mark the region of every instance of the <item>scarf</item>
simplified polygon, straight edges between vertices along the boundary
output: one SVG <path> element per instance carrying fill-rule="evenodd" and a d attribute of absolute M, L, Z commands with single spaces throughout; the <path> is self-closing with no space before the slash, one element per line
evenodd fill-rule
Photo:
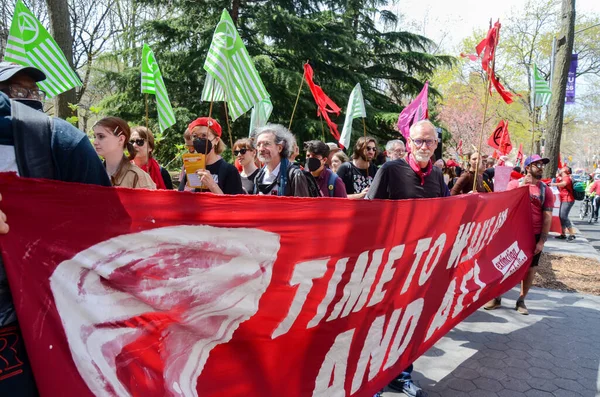
<path fill-rule="evenodd" d="M 423 186 L 425 181 L 426 177 L 431 174 L 433 165 L 432 164 L 431 160 L 430 159 L 427 166 L 425 172 L 423 172 L 419 164 L 415 160 L 413 155 L 408 155 L 408 162 L 412 170 L 420 177 L 421 181 L 421 186 Z"/>
<path fill-rule="evenodd" d="M 150 157 L 147 164 L 139 167 L 144 171 L 149 174 L 151 178 L 155 183 L 158 189 L 166 189 L 166 187 L 161 173 L 160 166 L 154 158 Z"/>

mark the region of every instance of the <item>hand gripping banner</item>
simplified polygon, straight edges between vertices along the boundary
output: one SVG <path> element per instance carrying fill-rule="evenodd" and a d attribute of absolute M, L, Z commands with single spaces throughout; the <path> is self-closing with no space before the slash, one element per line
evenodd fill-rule
<path fill-rule="evenodd" d="M 535 249 L 528 190 L 523 188 L 507 192 L 424 200 L 382 201 L 211 195 L 183 192 L 119 189 L 19 178 L 12 174 L 0 174 L 1 209 L 7 214 L 11 230 L 0 238 L 0 245 L 27 351 L 41 396 L 372 396 L 463 319 L 490 299 L 510 289 L 523 278 Z"/>

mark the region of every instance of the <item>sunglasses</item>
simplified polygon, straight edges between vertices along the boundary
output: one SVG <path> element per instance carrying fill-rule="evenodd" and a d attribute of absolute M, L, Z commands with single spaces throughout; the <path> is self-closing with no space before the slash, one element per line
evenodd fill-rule
<path fill-rule="evenodd" d="M 233 152 L 234 156 L 238 156 L 240 154 L 244 155 L 249 150 L 246 148 L 242 148 L 238 150 L 234 150 Z"/>
<path fill-rule="evenodd" d="M 137 145 L 139 147 L 143 146 L 145 142 L 145 139 L 140 138 L 138 139 L 131 140 L 128 142 L 132 145 Z"/>
<path fill-rule="evenodd" d="M 375 147 L 367 147 L 366 150 L 369 151 L 377 152 L 377 148 Z"/>

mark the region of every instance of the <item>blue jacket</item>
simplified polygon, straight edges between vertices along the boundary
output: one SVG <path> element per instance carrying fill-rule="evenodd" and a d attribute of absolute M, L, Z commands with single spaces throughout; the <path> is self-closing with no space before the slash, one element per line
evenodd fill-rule
<path fill-rule="evenodd" d="M 68 182 L 75 182 L 107 186 L 111 186 L 108 176 L 97 154 L 86 135 L 66 121 L 53 117 L 53 127 L 50 146 L 55 168 L 54 173 L 55 179 Z M 0 327 L 16 321 L 16 315 L 4 268 L 0 256 Z M 11 102 L 5 94 L 0 91 L 0 144 L 12 146 L 14 141 L 11 114 Z M 17 153 L 17 164 L 20 161 Z"/>

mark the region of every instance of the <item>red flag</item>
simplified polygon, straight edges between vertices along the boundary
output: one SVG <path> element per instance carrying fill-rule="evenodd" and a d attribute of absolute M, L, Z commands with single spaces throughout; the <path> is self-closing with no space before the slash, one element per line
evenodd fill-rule
<path fill-rule="evenodd" d="M 457 148 L 457 154 L 460 156 L 464 155 L 463 154 L 463 143 L 462 139 L 460 139 Z"/>
<path fill-rule="evenodd" d="M 329 113 L 334 113 L 339 116 L 341 108 L 332 101 L 324 92 L 320 86 L 316 85 L 313 81 L 313 77 L 314 73 L 310 65 L 307 62 L 304 66 L 304 76 L 309 86 L 310 90 L 317 105 L 317 116 L 321 116 L 326 121 L 331 133 L 338 142 L 340 138 L 337 125 L 329 117 Z"/>
<path fill-rule="evenodd" d="M 562 162 L 560 153 L 559 152 L 558 161 L 558 169 L 560 169 L 564 167 L 564 164 Z"/>
<path fill-rule="evenodd" d="M 506 122 L 505 125 L 504 132 L 502 136 L 500 144 L 499 151 L 502 155 L 508 155 L 512 150 L 513 149 L 508 128 L 508 122 Z"/>
<path fill-rule="evenodd" d="M 500 83 L 493 67 L 496 48 L 499 38 L 499 33 L 501 25 L 498 20 L 488 32 L 487 36 L 476 46 L 476 53 L 481 56 L 483 53 L 482 60 L 482 67 L 484 71 L 486 71 L 490 80 L 491 84 L 506 103 L 509 104 L 513 102 L 512 97 L 513 94 L 509 91 Z M 491 86 L 490 88 L 490 96 L 491 94 Z"/>
<path fill-rule="evenodd" d="M 480 58 L 476 55 L 472 54 L 466 54 L 461 52 L 460 55 L 460 56 L 464 58 L 468 58 L 472 61 L 476 61 Z"/>
<path fill-rule="evenodd" d="M 508 122 L 501 120 L 496 128 L 491 135 L 488 140 L 488 145 L 493 148 L 499 150 L 501 149 L 502 140 L 505 139 L 504 135 L 508 134 Z M 508 142 L 510 145 L 510 137 L 508 137 Z M 512 151 L 512 144 L 510 147 Z"/>
<path fill-rule="evenodd" d="M 428 82 L 426 82 L 422 90 L 414 100 L 407 106 L 400 113 L 397 125 L 398 129 L 405 138 L 408 139 L 410 127 L 417 122 L 428 118 Z"/>
<path fill-rule="evenodd" d="M 492 156 L 492 158 L 497 159 L 499 159 L 500 158 L 499 154 L 497 150 L 494 150 Z"/>
<path fill-rule="evenodd" d="M 516 160 L 517 160 L 517 164 L 518 166 L 522 166 L 523 162 L 523 153 L 522 151 L 523 147 L 522 142 L 519 147 Z"/>

